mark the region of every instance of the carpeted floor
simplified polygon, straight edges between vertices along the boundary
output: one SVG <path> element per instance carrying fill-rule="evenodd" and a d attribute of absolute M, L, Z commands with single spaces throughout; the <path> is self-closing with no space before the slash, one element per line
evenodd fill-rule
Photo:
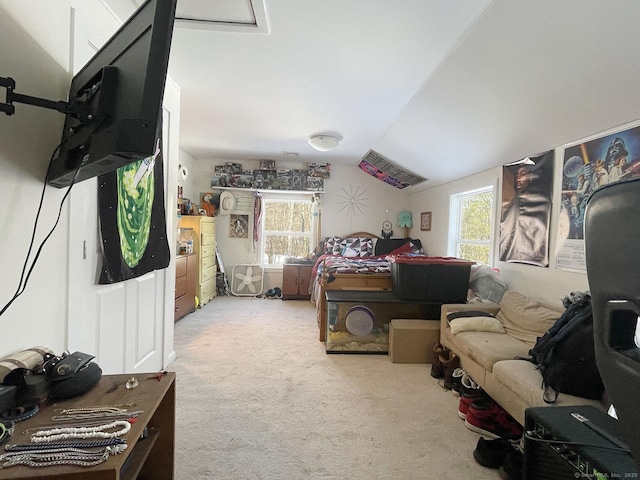
<path fill-rule="evenodd" d="M 179 321 L 175 329 L 176 362 L 169 368 L 177 372 L 176 480 L 210 479 L 221 480 L 392 479 L 396 480 L 449 479 L 499 479 L 498 471 L 482 468 L 471 455 L 480 436 L 468 430 L 457 416 L 457 399 L 430 376 L 429 365 L 392 364 L 387 355 L 327 355 L 318 338 L 314 307 L 311 302 L 229 297 L 218 297 L 201 309 Z"/>

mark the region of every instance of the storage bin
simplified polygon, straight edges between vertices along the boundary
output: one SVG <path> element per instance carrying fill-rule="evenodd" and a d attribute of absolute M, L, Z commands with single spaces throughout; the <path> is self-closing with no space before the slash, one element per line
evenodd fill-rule
<path fill-rule="evenodd" d="M 393 255 L 385 258 L 390 261 L 393 291 L 399 299 L 426 302 L 453 303 L 466 303 L 469 286 L 469 280 L 471 267 L 475 262 L 468 261 L 452 257 L 441 257 L 406 255 Z"/>

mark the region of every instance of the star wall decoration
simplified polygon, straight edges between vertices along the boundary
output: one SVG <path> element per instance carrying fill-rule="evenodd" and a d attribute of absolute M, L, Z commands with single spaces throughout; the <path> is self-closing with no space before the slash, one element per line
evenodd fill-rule
<path fill-rule="evenodd" d="M 336 202 L 341 205 L 340 211 L 344 211 L 347 216 L 354 217 L 360 214 L 364 214 L 364 209 L 367 208 L 366 201 L 371 198 L 366 197 L 366 191 L 360 189 L 359 185 L 354 187 L 350 184 L 348 191 L 344 186 L 342 189 L 342 193 L 337 195 L 344 200 Z"/>

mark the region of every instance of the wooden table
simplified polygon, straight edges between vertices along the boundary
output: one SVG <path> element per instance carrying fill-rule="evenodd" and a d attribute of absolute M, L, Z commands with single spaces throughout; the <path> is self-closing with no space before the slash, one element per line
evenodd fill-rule
<path fill-rule="evenodd" d="M 123 437 L 127 442 L 128 448 L 123 452 L 94 467 L 85 467 L 68 465 L 45 467 L 31 467 L 19 465 L 0 469 L 0 479 L 64 479 L 119 480 L 146 479 L 161 480 L 174 478 L 175 425 L 175 372 L 170 372 L 159 380 L 149 378 L 154 373 L 146 373 L 103 376 L 98 384 L 90 391 L 78 397 L 43 406 L 34 417 L 16 424 L 15 432 L 7 443 L 12 444 L 30 442 L 30 436 L 23 434 L 24 430 L 53 425 L 52 416 L 60 414 L 60 409 L 71 408 L 133 404 L 130 410 L 143 410 L 129 432 Z M 140 384 L 135 389 L 127 390 L 125 386 L 127 380 L 134 375 Z M 148 436 L 142 440 L 141 436 L 148 426 Z"/>

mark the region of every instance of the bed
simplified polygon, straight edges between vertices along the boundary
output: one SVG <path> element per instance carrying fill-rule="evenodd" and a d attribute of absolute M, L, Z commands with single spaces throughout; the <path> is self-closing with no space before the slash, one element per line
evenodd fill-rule
<path fill-rule="evenodd" d="M 385 259 L 386 255 L 407 252 L 422 253 L 422 246 L 420 240 L 408 238 L 398 239 L 383 239 L 373 234 L 366 232 L 356 232 L 343 237 L 326 237 L 321 240 L 315 252 L 316 261 L 313 268 L 310 286 L 311 302 L 315 304 L 319 331 L 319 340 L 324 343 L 326 339 L 326 328 L 327 310 L 325 298 L 326 292 L 332 290 L 367 291 L 392 291 L 392 284 L 389 261 Z"/>

